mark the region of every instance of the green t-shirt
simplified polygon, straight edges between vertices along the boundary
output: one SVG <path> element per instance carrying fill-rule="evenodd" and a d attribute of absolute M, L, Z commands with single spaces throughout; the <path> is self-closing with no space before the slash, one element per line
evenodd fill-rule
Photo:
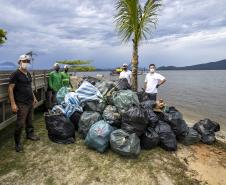
<path fill-rule="evenodd" d="M 69 86 L 70 79 L 70 75 L 69 74 L 65 72 L 61 72 L 62 84 L 64 86 Z"/>
<path fill-rule="evenodd" d="M 62 77 L 60 72 L 53 71 L 49 74 L 49 78 L 48 82 L 50 89 L 54 91 L 55 92 L 57 92 L 62 86 Z"/>

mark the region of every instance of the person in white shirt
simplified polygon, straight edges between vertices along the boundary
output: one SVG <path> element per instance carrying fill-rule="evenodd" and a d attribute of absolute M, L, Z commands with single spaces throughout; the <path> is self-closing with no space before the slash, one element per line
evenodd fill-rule
<path fill-rule="evenodd" d="M 120 74 L 119 78 L 121 79 L 126 78 L 129 84 L 131 85 L 131 76 L 132 74 L 130 70 L 128 70 L 128 65 L 127 64 L 123 64 L 122 69 L 123 67 L 123 70 Z"/>
<path fill-rule="evenodd" d="M 166 78 L 160 74 L 158 73 L 156 73 L 156 68 L 155 64 L 150 64 L 149 67 L 150 72 L 146 75 L 145 82 L 145 87 L 144 85 L 145 91 L 148 95 L 150 99 L 151 100 L 152 100 L 156 101 L 157 97 L 157 93 L 158 93 L 157 89 L 158 87 L 166 82 Z"/>

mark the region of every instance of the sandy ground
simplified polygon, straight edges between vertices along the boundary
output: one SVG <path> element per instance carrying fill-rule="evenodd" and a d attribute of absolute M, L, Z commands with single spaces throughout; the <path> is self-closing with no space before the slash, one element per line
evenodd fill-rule
<path fill-rule="evenodd" d="M 20 153 L 14 152 L 12 134 L 12 127 L 0 133 L 0 185 L 35 185 L 44 184 L 49 185 L 54 184 L 58 185 L 89 184 L 118 184 L 116 185 L 125 184 L 164 185 L 179 184 L 184 185 L 199 184 L 222 185 L 226 185 L 226 151 L 225 146 L 216 144 L 211 146 L 200 144 L 189 146 L 178 145 L 178 152 L 167 152 L 158 147 L 152 150 L 146 151 L 142 151 L 138 158 L 134 159 L 127 159 L 116 154 L 111 151 L 101 154 L 89 149 L 84 145 L 84 141 L 78 138 L 75 144 L 67 145 L 61 145 L 53 143 L 49 141 L 42 116 L 36 118 L 35 124 L 38 135 L 41 136 L 41 141 L 35 142 L 23 140 L 24 148 L 24 152 Z M 3 137 L 8 139 L 2 139 Z"/>

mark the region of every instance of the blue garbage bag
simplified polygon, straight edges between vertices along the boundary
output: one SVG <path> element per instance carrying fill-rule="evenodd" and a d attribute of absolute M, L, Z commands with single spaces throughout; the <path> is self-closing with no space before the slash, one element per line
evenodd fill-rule
<path fill-rule="evenodd" d="M 114 127 L 111 126 L 103 120 L 101 120 L 92 125 L 87 135 L 85 140 L 85 144 L 89 147 L 98 151 L 99 152 L 104 153 L 102 152 L 106 151 L 109 146 L 110 136 L 111 132 L 114 131 Z"/>
<path fill-rule="evenodd" d="M 62 86 L 61 90 L 60 88 L 56 95 L 56 97 L 58 104 L 59 104 L 64 101 L 64 99 L 67 93 L 68 95 L 69 91 L 69 88 L 64 86 L 63 88 Z"/>

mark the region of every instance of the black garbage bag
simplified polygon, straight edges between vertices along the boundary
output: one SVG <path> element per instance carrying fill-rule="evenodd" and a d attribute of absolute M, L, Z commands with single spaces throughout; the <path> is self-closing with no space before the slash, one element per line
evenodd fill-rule
<path fill-rule="evenodd" d="M 103 81 L 96 83 L 96 85 L 95 85 L 99 91 L 100 91 L 102 95 L 106 95 L 108 91 L 109 92 L 114 86 L 115 88 L 115 83 L 111 81 Z"/>
<path fill-rule="evenodd" d="M 154 112 L 158 119 L 159 120 L 166 122 L 169 122 L 168 117 L 164 112 L 158 111 L 154 111 Z"/>
<path fill-rule="evenodd" d="M 158 123 L 159 119 L 155 112 L 151 109 L 144 109 L 145 116 L 148 122 L 148 126 L 154 128 L 155 128 Z"/>
<path fill-rule="evenodd" d="M 114 106 L 108 105 L 103 112 L 102 116 L 105 121 L 109 124 L 114 127 L 119 128 L 121 127 L 121 116 L 118 112 L 116 107 Z"/>
<path fill-rule="evenodd" d="M 136 106 L 132 106 L 131 108 L 122 115 L 122 122 L 121 129 L 126 131 L 127 132 L 131 134 L 132 133 L 136 133 L 137 135 L 138 136 L 142 136 L 140 135 L 144 134 L 145 130 L 147 127 L 147 118 L 146 120 L 145 115 L 143 109 L 140 108 Z"/>
<path fill-rule="evenodd" d="M 183 117 L 181 113 L 174 107 L 169 107 L 169 108 L 168 112 L 165 113 L 168 120 L 168 122 L 174 132 L 177 137 L 181 137 L 187 135 L 188 129 L 188 127 L 186 123 L 183 119 Z"/>
<path fill-rule="evenodd" d="M 168 151 L 176 151 L 177 149 L 177 144 L 176 137 L 171 128 L 166 122 L 160 121 L 159 121 L 157 125 L 154 130 L 155 130 L 155 131 L 159 136 L 160 142 L 160 146 L 164 149 Z"/>
<path fill-rule="evenodd" d="M 119 129 L 112 132 L 110 138 L 110 142 L 111 148 L 112 150 L 120 155 L 130 157 L 135 157 L 139 155 L 140 151 L 140 140 L 136 134 L 135 133 L 131 134 L 128 133 L 120 129 Z"/>
<path fill-rule="evenodd" d="M 63 114 L 54 113 L 50 112 L 46 112 L 44 115 L 45 119 L 46 128 L 48 131 L 48 136 L 50 140 L 56 143 L 63 144 L 70 144 L 75 142 L 75 129 L 72 123 L 68 121 L 67 120 L 64 116 Z"/>
<path fill-rule="evenodd" d="M 220 125 L 216 122 L 213 121 L 209 119 L 203 119 L 205 120 L 201 120 L 194 125 L 193 127 L 201 136 L 201 141 L 206 144 L 212 144 L 214 143 L 216 139 L 215 136 L 215 132 L 218 132 L 220 129 Z"/>
<path fill-rule="evenodd" d="M 146 131 L 145 130 L 145 135 L 144 133 L 141 137 L 140 143 L 141 141 L 141 148 L 144 149 L 148 150 L 149 149 L 156 148 L 154 147 L 158 146 L 159 142 L 159 137 L 158 135 L 152 127 L 148 127 Z"/>
<path fill-rule="evenodd" d="M 94 85 L 99 82 L 100 82 L 100 80 L 94 77 L 88 76 L 84 76 L 83 79 L 83 81 L 87 81 L 93 85 Z"/>
<path fill-rule="evenodd" d="M 78 131 L 78 124 L 81 116 L 81 112 L 78 112 L 76 111 L 71 115 L 70 120 L 73 124 L 76 131 L 77 129 Z"/>
<path fill-rule="evenodd" d="M 127 79 L 125 78 L 121 78 L 123 79 L 119 79 L 119 80 L 116 84 L 118 85 L 116 86 L 118 90 L 124 90 L 131 89 L 131 88 L 130 84 L 129 84 Z"/>
<path fill-rule="evenodd" d="M 101 116 L 100 113 L 91 111 L 85 111 L 81 116 L 80 120 L 78 124 L 79 126 L 78 131 L 81 135 L 84 140 L 91 126 L 98 121 L 101 120 Z"/>
<path fill-rule="evenodd" d="M 153 109 L 153 105 L 154 106 L 156 102 L 152 100 L 145 100 L 147 101 L 143 101 L 140 103 L 140 107 L 144 109 Z"/>
<path fill-rule="evenodd" d="M 191 145 L 199 142 L 200 141 L 200 137 L 199 133 L 195 130 L 193 128 L 189 127 L 188 132 L 186 135 L 179 138 L 179 141 L 183 144 L 187 146 L 187 145 Z"/>
<path fill-rule="evenodd" d="M 140 102 L 146 101 L 151 99 L 149 98 L 148 95 L 145 91 L 139 91 L 141 92 L 137 92 L 137 95 Z"/>
<path fill-rule="evenodd" d="M 104 110 L 106 106 L 106 103 L 104 101 L 98 102 L 100 101 L 88 101 L 90 102 L 86 102 L 84 108 L 83 107 L 84 111 L 91 111 L 98 112 L 102 113 Z"/>

